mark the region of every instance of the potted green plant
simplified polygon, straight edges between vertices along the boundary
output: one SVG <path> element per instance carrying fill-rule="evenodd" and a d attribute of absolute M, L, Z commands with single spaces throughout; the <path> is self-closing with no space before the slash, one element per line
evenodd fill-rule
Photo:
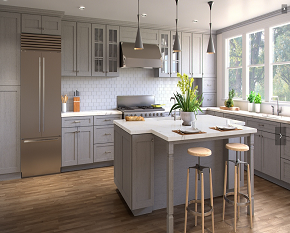
<path fill-rule="evenodd" d="M 258 93 L 255 97 L 254 101 L 255 105 L 255 112 L 259 113 L 260 111 L 261 99 L 261 95 Z"/>
<path fill-rule="evenodd" d="M 189 79 L 188 75 L 184 74 L 182 76 L 179 72 L 177 75 L 180 79 L 177 85 L 182 93 L 177 92 L 174 94 L 176 101 L 176 102 L 172 107 L 169 113 L 169 114 L 174 110 L 178 109 L 181 110 L 180 114 L 181 118 L 183 121 L 183 125 L 187 126 L 191 126 L 191 122 L 196 120 L 196 116 L 198 112 L 198 110 L 202 111 L 200 107 L 203 101 L 202 95 L 197 95 L 197 92 L 198 86 L 193 87 L 193 83 L 194 79 L 192 78 Z"/>
<path fill-rule="evenodd" d="M 235 91 L 233 88 L 230 92 L 229 90 L 229 96 L 228 101 L 227 99 L 224 103 L 227 108 L 230 108 L 234 106 L 233 98 L 235 95 Z"/>
<path fill-rule="evenodd" d="M 250 112 L 254 111 L 254 104 L 255 96 L 256 96 L 255 92 L 251 91 L 247 98 L 248 102 L 249 100 L 248 107 L 248 111 Z"/>

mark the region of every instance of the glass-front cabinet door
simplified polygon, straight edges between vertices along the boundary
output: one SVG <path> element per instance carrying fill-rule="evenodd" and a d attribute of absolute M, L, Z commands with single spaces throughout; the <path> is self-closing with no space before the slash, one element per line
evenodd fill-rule
<path fill-rule="evenodd" d="M 105 64 L 106 64 L 105 59 L 105 51 L 106 39 L 106 35 L 105 30 L 106 32 L 106 27 L 105 25 L 101 25 L 93 24 L 92 27 L 92 76 L 105 76 L 106 67 Z"/>
<path fill-rule="evenodd" d="M 159 72 L 159 77 L 170 77 L 170 33 L 169 31 L 167 32 L 161 32 L 160 35 L 160 50 L 163 62 L 162 61 L 162 66 Z"/>
<path fill-rule="evenodd" d="M 107 26 L 107 68 L 106 72 L 107 76 L 118 76 L 119 74 L 119 45 L 119 27 L 117 26 Z"/>
<path fill-rule="evenodd" d="M 171 47 L 170 45 L 171 51 L 171 67 L 170 76 L 173 77 L 177 77 L 177 73 L 181 73 L 181 52 L 173 52 L 173 47 L 175 39 L 176 33 L 177 32 L 172 31 L 171 34 Z M 180 43 L 182 42 L 181 37 L 181 33 L 178 33 L 179 37 L 179 41 Z"/>

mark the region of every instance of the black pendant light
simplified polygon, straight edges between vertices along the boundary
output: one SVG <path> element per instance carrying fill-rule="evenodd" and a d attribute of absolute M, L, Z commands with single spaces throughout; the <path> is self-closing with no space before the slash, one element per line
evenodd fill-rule
<path fill-rule="evenodd" d="M 213 1 L 209 1 L 208 4 L 210 8 L 210 24 L 209 22 L 210 28 L 210 36 L 208 45 L 207 52 L 209 54 L 214 54 L 215 52 L 214 44 L 213 42 L 211 30 L 211 12 L 212 6 L 214 2 Z"/>
<path fill-rule="evenodd" d="M 176 1 L 176 32 L 175 39 L 173 47 L 173 52 L 181 52 L 181 48 L 180 46 L 178 32 L 177 28 L 178 18 L 178 0 L 174 0 Z"/>
<path fill-rule="evenodd" d="M 142 40 L 140 30 L 140 25 L 139 20 L 140 22 L 139 7 L 139 0 L 138 1 L 138 12 L 137 16 L 138 20 L 138 28 L 136 38 L 134 50 L 140 50 L 144 49 Z"/>

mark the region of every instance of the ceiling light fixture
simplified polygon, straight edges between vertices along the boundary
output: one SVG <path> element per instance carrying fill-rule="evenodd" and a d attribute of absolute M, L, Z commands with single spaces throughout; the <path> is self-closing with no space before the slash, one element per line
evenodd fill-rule
<path fill-rule="evenodd" d="M 175 39 L 173 47 L 173 52 L 181 52 L 181 48 L 180 46 L 178 32 L 177 28 L 178 18 L 178 0 L 174 0 L 176 1 L 176 32 Z"/>
<path fill-rule="evenodd" d="M 139 7 L 139 0 L 138 1 L 138 12 L 137 16 L 138 20 L 138 28 L 136 37 L 134 50 L 140 50 L 144 49 L 142 40 L 140 30 L 140 24 L 139 20 L 140 22 Z"/>
<path fill-rule="evenodd" d="M 84 10 L 86 8 L 84 6 L 80 6 L 79 9 L 80 10 Z"/>
<path fill-rule="evenodd" d="M 210 36 L 208 44 L 207 53 L 210 54 L 214 54 L 215 52 L 214 44 L 213 42 L 211 28 L 211 24 L 212 26 L 211 21 L 211 12 L 212 6 L 214 2 L 213 1 L 209 1 L 208 4 L 210 8 L 210 24 L 209 22 L 210 28 Z"/>

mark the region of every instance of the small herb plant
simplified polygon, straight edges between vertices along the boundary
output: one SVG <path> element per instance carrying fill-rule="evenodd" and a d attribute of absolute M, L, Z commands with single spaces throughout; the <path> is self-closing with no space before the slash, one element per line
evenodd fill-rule
<path fill-rule="evenodd" d="M 251 91 L 252 92 L 248 95 L 247 99 L 249 102 L 250 103 L 254 103 L 255 97 L 256 96 L 255 92 Z"/>
<path fill-rule="evenodd" d="M 257 104 L 261 104 L 261 95 L 259 93 L 255 96 L 254 103 Z"/>
<path fill-rule="evenodd" d="M 233 88 L 230 92 L 229 90 L 229 99 L 224 102 L 225 106 L 229 108 L 229 107 L 233 107 L 234 105 L 233 98 L 235 95 L 235 91 Z"/>

